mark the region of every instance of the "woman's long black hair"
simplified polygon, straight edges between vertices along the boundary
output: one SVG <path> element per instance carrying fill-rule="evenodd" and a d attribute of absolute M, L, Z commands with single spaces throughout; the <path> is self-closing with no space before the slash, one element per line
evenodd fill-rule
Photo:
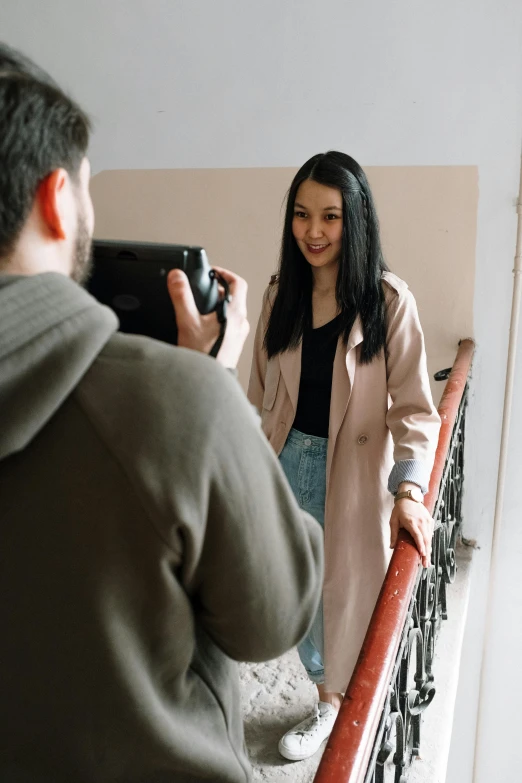
<path fill-rule="evenodd" d="M 295 176 L 288 193 L 278 274 L 278 289 L 268 322 L 264 343 L 269 358 L 299 344 L 305 328 L 312 324 L 312 268 L 301 252 L 293 235 L 292 227 L 297 190 L 303 181 L 309 180 L 341 190 L 343 206 L 343 226 L 341 252 L 336 288 L 336 297 L 340 313 L 340 333 L 347 342 L 356 315 L 360 316 L 364 337 L 361 354 L 361 362 L 368 363 L 386 347 L 386 310 L 381 278 L 387 268 L 382 253 L 377 215 L 368 181 L 362 169 L 354 159 L 342 152 L 330 151 L 313 157 L 304 164 Z"/>

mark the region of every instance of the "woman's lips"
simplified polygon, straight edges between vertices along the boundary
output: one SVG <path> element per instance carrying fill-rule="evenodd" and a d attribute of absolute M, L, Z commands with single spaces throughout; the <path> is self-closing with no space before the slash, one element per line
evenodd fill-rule
<path fill-rule="evenodd" d="M 323 252 L 329 247 L 329 243 L 327 244 L 315 245 L 311 245 L 307 243 L 307 250 L 312 254 L 319 254 Z"/>

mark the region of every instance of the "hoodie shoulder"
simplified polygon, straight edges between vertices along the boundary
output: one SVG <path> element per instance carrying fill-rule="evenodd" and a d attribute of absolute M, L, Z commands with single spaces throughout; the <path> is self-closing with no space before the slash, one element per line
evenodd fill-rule
<path fill-rule="evenodd" d="M 131 430 L 138 433 L 144 447 L 152 448 L 164 441 L 167 449 L 185 433 L 181 439 L 187 452 L 191 443 L 206 440 L 213 431 L 213 424 L 222 417 L 226 417 L 241 404 L 250 407 L 239 384 L 233 375 L 212 358 L 198 352 L 170 345 L 146 337 L 116 333 L 109 340 L 77 388 L 76 397 L 91 420 L 98 423 L 111 440 L 122 442 L 127 439 Z"/>

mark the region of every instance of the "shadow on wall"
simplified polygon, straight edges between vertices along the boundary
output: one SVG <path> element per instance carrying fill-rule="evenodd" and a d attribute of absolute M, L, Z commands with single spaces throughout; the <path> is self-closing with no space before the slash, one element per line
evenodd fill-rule
<path fill-rule="evenodd" d="M 93 178 L 91 188 L 96 214 L 96 237 L 187 243 L 205 246 L 211 262 L 233 269 L 246 278 L 249 284 L 249 317 L 252 329 L 239 367 L 240 381 L 247 386 L 253 338 L 264 289 L 276 268 L 284 209 L 283 200 L 296 168 L 257 168 L 253 169 L 200 169 L 103 171 Z M 473 336 L 473 303 L 478 192 L 478 168 L 470 166 L 412 167 L 366 167 L 380 217 L 385 256 L 391 270 L 407 281 L 417 300 L 425 334 L 430 375 L 453 362 L 459 338 Z M 431 381 L 436 404 L 442 391 L 441 385 Z"/>

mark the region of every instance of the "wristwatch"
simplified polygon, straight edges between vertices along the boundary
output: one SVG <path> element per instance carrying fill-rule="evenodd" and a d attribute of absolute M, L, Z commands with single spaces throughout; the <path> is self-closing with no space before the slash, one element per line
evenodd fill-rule
<path fill-rule="evenodd" d="M 402 499 L 407 498 L 414 501 L 419 503 L 423 503 L 424 498 L 420 488 L 416 487 L 415 488 L 400 492 L 395 495 L 394 503 Z"/>

